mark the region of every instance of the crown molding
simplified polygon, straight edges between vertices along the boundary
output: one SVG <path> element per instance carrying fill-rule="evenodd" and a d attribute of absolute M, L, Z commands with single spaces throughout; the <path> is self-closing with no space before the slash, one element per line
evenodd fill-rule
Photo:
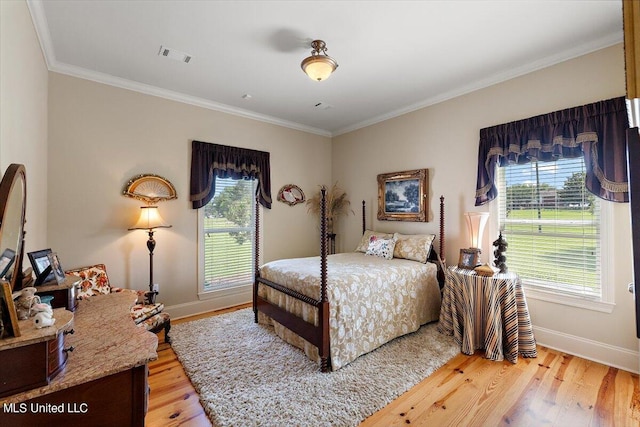
<path fill-rule="evenodd" d="M 623 33 L 621 32 L 597 40 L 587 44 L 580 45 L 533 62 L 495 74 L 487 78 L 475 81 L 469 84 L 435 96 L 414 104 L 360 122 L 331 132 L 333 137 L 357 130 L 393 118 L 430 106 L 500 83 L 567 61 L 617 44 L 623 42 Z"/>
<path fill-rule="evenodd" d="M 55 63 L 55 59 L 53 46 L 47 21 L 45 15 L 42 0 L 26 0 L 27 6 L 30 12 L 36 33 L 38 39 L 42 50 L 46 65 L 49 70 L 51 69 L 51 64 Z"/>
<path fill-rule="evenodd" d="M 175 101 L 225 113 L 255 120 L 326 137 L 332 137 L 332 133 L 329 131 L 262 114 L 197 97 L 149 85 L 67 64 L 57 61 L 44 11 L 42 0 L 27 0 L 27 4 L 31 14 L 36 33 L 40 43 L 48 70 L 59 73 L 112 86 Z"/>
<path fill-rule="evenodd" d="M 149 85 L 78 67 L 56 62 L 49 69 L 51 71 L 108 85 L 166 99 L 242 117 L 251 119 L 326 137 L 330 137 L 333 135 L 329 131 L 304 125 L 270 116 L 257 113 L 239 108 L 197 97 Z"/>

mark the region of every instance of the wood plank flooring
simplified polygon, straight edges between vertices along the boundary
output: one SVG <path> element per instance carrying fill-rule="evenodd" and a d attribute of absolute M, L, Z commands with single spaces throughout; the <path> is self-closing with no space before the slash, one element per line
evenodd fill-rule
<path fill-rule="evenodd" d="M 484 359 L 481 350 L 472 356 L 460 354 L 434 373 L 390 404 L 365 420 L 360 427 L 419 426 L 534 426 L 583 427 L 640 426 L 640 391 L 638 375 L 539 346 L 537 359 L 521 359 L 514 365 L 508 362 L 494 362 Z M 175 354 L 160 332 L 159 359 L 150 364 L 149 386 L 151 390 L 146 425 L 150 427 L 181 426 L 212 426 L 199 402 L 198 397 Z M 245 305 L 176 321 L 178 323 L 248 307 Z"/>

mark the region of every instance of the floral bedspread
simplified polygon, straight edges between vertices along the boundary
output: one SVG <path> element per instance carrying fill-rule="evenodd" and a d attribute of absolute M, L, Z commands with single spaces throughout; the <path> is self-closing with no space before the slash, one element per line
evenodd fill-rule
<path fill-rule="evenodd" d="M 328 256 L 327 292 L 330 305 L 330 354 L 333 371 L 339 369 L 363 354 L 367 353 L 395 338 L 417 330 L 423 324 L 438 320 L 441 302 L 440 292 L 436 276 L 437 268 L 435 264 L 399 259 L 389 260 L 357 252 L 332 255 Z M 292 289 L 318 300 L 320 293 L 320 257 L 309 257 L 274 261 L 263 265 L 260 270 L 261 277 Z M 317 309 L 261 284 L 259 288 L 260 296 L 317 325 Z M 274 325 L 276 333 L 286 341 L 303 349 L 311 360 L 319 361 L 317 348 L 260 312 L 259 322 Z"/>

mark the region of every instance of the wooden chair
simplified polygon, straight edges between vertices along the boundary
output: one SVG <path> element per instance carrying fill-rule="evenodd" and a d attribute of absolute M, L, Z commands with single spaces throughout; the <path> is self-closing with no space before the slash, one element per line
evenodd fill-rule
<path fill-rule="evenodd" d="M 151 332 L 156 333 L 164 329 L 165 335 L 165 342 L 170 343 L 169 330 L 170 332 L 170 317 L 168 313 L 164 312 L 164 304 L 155 302 L 156 292 L 142 291 L 112 287 L 109 281 L 105 264 L 97 264 L 95 265 L 78 268 L 66 271 L 67 274 L 78 276 L 81 280 L 80 287 L 77 298 L 81 300 L 87 298 L 97 295 L 118 292 L 131 292 L 137 294 L 138 300 L 131 309 L 131 316 L 136 325 L 144 328 Z"/>

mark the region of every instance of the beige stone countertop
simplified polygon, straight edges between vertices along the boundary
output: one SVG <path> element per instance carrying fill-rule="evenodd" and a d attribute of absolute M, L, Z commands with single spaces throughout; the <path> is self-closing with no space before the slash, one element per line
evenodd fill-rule
<path fill-rule="evenodd" d="M 1 351 L 32 344 L 39 342 L 55 339 L 58 334 L 65 330 L 71 329 L 73 322 L 73 314 L 63 308 L 53 309 L 53 316 L 56 320 L 54 325 L 38 329 L 33 325 L 33 317 L 23 320 L 18 320 L 18 325 L 20 333 L 20 337 L 10 337 L 0 340 L 0 356 L 2 355 Z"/>
<path fill-rule="evenodd" d="M 51 381 L 49 385 L 0 399 L 0 404 L 24 401 L 98 379 L 142 365 L 157 358 L 157 336 L 143 328 L 136 326 L 130 316 L 130 309 L 137 298 L 136 294 L 129 292 L 121 292 L 112 294 L 95 296 L 79 301 L 78 307 L 74 314 L 74 334 L 65 336 L 65 348 L 73 346 L 75 351 L 69 352 L 66 368 Z"/>

